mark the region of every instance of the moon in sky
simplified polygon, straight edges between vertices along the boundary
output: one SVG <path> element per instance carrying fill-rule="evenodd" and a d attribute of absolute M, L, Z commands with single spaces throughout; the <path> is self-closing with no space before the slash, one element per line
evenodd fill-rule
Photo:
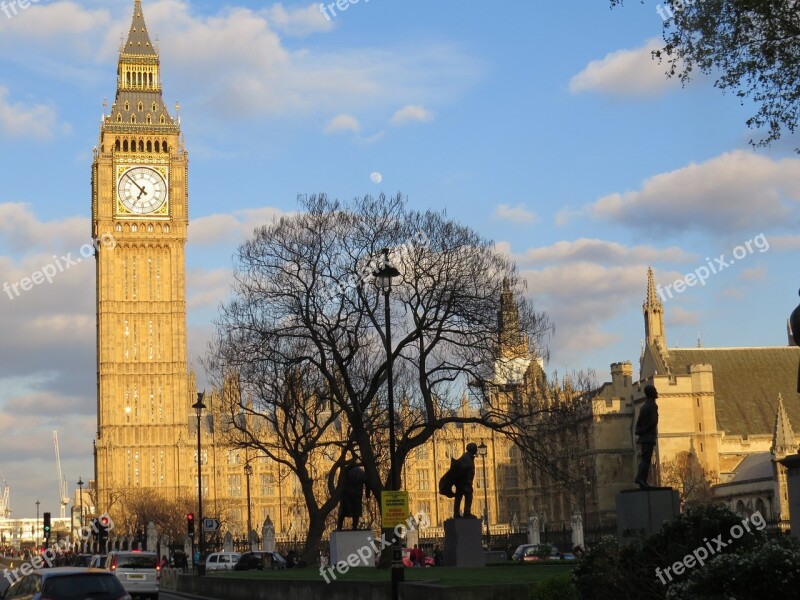
<path fill-rule="evenodd" d="M 372 172 L 370 176 L 370 180 L 374 183 L 376 184 L 380 184 L 382 182 L 383 178 L 382 174 L 379 172 Z"/>

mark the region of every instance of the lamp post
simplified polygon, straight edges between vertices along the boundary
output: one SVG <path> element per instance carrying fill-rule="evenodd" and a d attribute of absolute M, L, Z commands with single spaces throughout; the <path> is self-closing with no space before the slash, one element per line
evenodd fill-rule
<path fill-rule="evenodd" d="M 77 483 L 79 487 L 79 528 L 83 526 L 83 521 L 82 498 L 82 486 L 85 484 L 80 476 Z"/>
<path fill-rule="evenodd" d="M 79 532 L 82 530 L 83 524 L 82 496 L 82 486 L 85 484 L 80 476 L 77 483 L 79 487 Z M 83 542 L 81 542 L 81 550 L 83 550 Z"/>
<path fill-rule="evenodd" d="M 486 457 L 488 453 L 488 448 L 482 439 L 481 442 L 478 446 L 478 454 L 482 459 L 484 498 L 484 518 L 486 530 L 486 542 L 488 548 L 490 541 L 489 515 L 488 510 L 488 482 L 486 468 Z"/>
<path fill-rule="evenodd" d="M 37 513 L 36 514 L 36 528 L 34 538 L 34 543 L 37 548 L 39 547 L 38 543 L 39 521 L 39 516 L 40 502 L 37 497 L 36 503 L 35 501 Z"/>
<path fill-rule="evenodd" d="M 378 287 L 384 292 L 385 332 L 385 349 L 387 357 L 387 385 L 389 432 L 390 473 L 388 490 L 397 492 L 399 485 L 396 458 L 395 420 L 393 391 L 393 359 L 391 347 L 391 330 L 390 303 L 389 299 L 393 278 L 399 276 L 400 272 L 390 264 L 388 259 L 389 249 L 385 247 L 382 251 L 382 267 L 374 273 Z M 394 600 L 399 599 L 399 584 L 404 578 L 400 540 L 394 535 L 391 572 L 392 596 Z"/>
<path fill-rule="evenodd" d="M 201 422 L 202 412 L 206 407 L 203 402 L 205 392 L 197 393 L 197 402 L 191 406 L 195 409 L 197 420 L 197 469 L 198 491 L 199 547 L 200 558 L 198 561 L 198 575 L 205 575 L 205 570 L 203 561 L 204 551 L 204 541 L 202 497 L 202 486 L 201 467 L 202 463 L 201 452 Z"/>
<path fill-rule="evenodd" d="M 248 463 L 244 466 L 244 472 L 246 476 L 247 509 L 247 537 L 248 543 L 252 548 L 251 533 L 252 529 L 251 518 L 251 495 L 250 480 L 253 470 L 252 466 Z"/>
<path fill-rule="evenodd" d="M 389 436 L 390 468 L 389 490 L 396 491 L 400 488 L 397 476 L 396 457 L 395 417 L 393 395 L 393 360 L 391 348 L 391 325 L 389 296 L 391 291 L 393 278 L 399 276 L 400 272 L 389 263 L 388 257 L 389 249 L 385 247 L 382 251 L 383 259 L 382 268 L 374 273 L 378 286 L 384 292 L 385 326 L 385 349 L 387 357 L 387 368 Z"/>

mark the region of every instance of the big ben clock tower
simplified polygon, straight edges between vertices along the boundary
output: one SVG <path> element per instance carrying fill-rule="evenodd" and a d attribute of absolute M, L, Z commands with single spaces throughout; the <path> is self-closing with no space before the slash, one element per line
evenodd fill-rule
<path fill-rule="evenodd" d="M 190 399 L 186 354 L 185 249 L 188 220 L 188 157 L 182 146 L 179 123 L 170 115 L 162 98 L 159 55 L 148 34 L 140 0 L 135 0 L 130 32 L 119 56 L 116 97 L 109 114 L 104 116 L 92 167 L 92 235 L 99 243 L 96 257 L 97 291 L 98 428 L 96 446 L 97 509 L 113 512 L 128 490 L 152 488 L 165 498 L 175 498 L 192 489 L 190 477 L 186 440 Z"/>

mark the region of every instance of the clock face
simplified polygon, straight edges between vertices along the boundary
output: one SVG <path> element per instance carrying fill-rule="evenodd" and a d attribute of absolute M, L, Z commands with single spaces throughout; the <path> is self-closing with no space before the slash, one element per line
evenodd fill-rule
<path fill-rule="evenodd" d="M 131 213 L 138 215 L 145 215 L 153 213 L 163 206 L 167 199 L 167 185 L 162 175 L 157 171 L 148 167 L 135 167 L 125 171 L 121 176 L 118 182 L 118 193 L 120 201 Z"/>

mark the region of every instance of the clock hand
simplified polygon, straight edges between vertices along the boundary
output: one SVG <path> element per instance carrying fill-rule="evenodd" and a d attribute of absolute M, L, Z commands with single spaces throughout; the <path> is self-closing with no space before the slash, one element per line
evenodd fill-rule
<path fill-rule="evenodd" d="M 137 184 L 130 175 L 129 173 L 126 173 L 126 176 L 133 184 L 135 186 L 140 190 L 140 198 L 142 193 L 145 193 L 145 188 Z"/>

